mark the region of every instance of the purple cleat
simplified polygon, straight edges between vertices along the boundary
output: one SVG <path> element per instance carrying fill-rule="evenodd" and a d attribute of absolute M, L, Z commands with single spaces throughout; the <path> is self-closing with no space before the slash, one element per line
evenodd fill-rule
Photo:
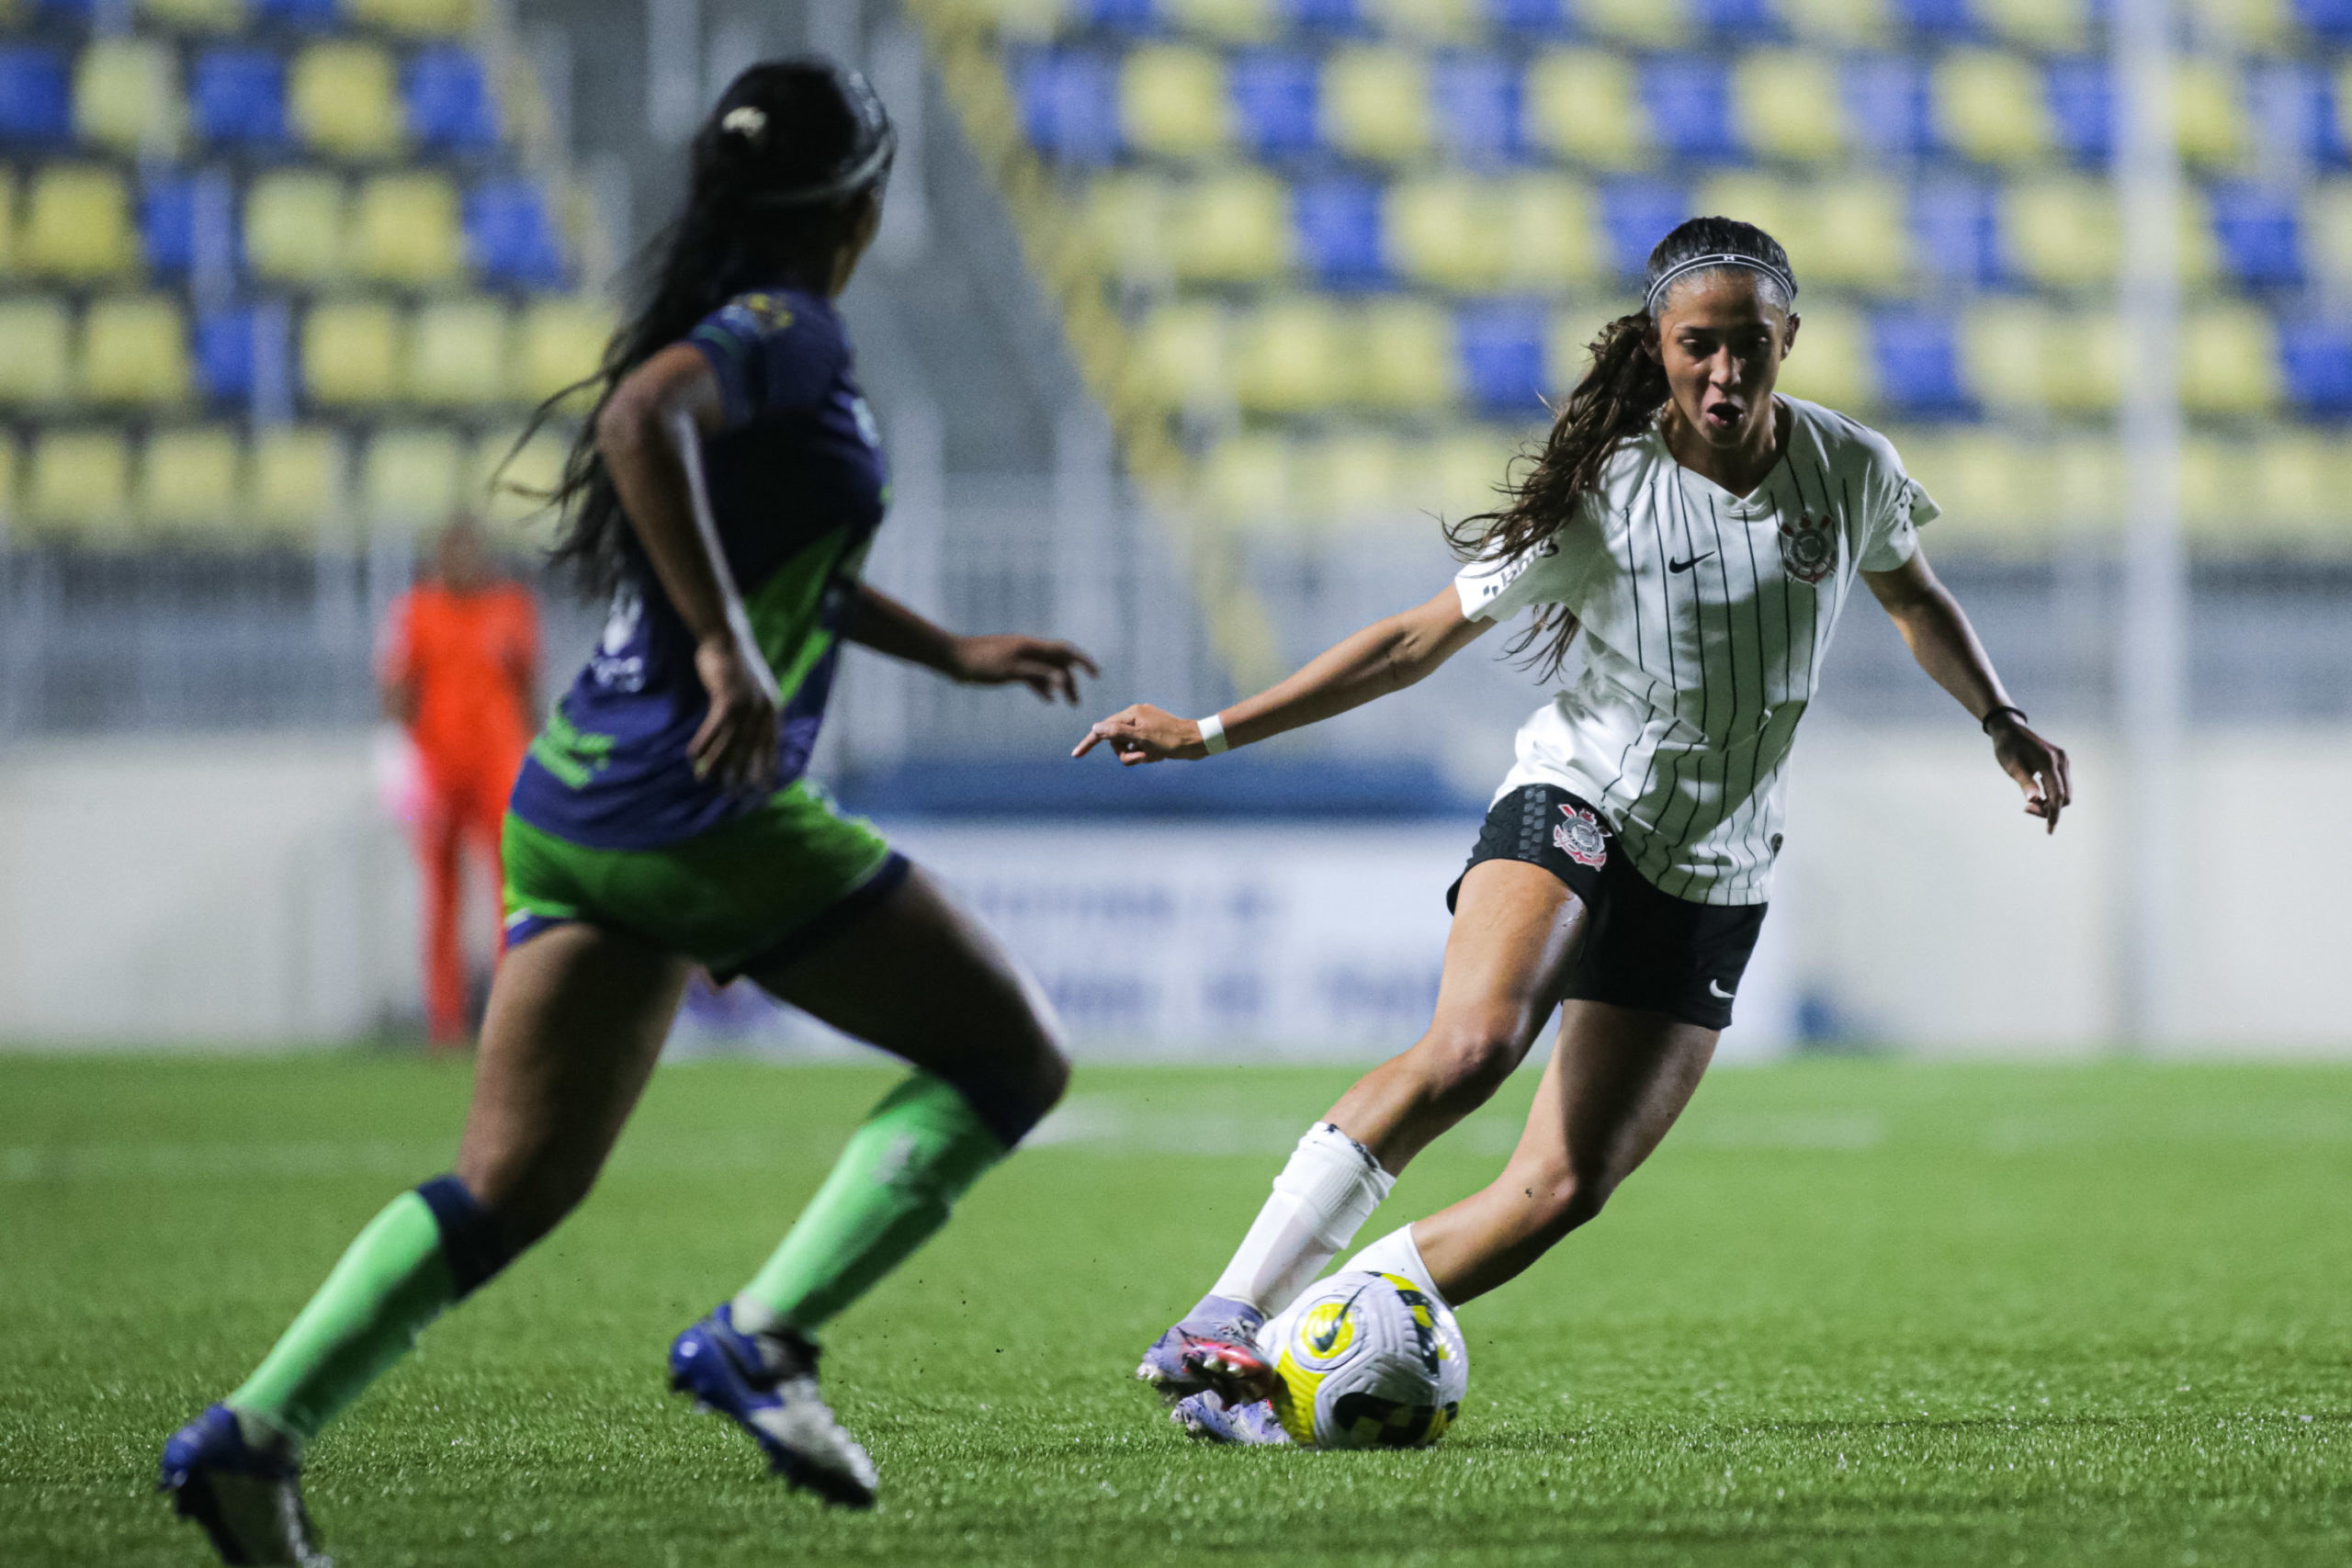
<path fill-rule="evenodd" d="M 1225 1347 L 1250 1347 L 1265 1321 L 1265 1314 L 1246 1303 L 1213 1295 L 1204 1296 L 1184 1317 L 1165 1332 L 1146 1350 L 1135 1376 L 1172 1399 L 1198 1393 L 1213 1386 L 1198 1363 Z"/>
<path fill-rule="evenodd" d="M 175 1434 L 163 1450 L 158 1488 L 171 1496 L 177 1512 L 203 1527 L 224 1564 L 280 1564 L 284 1568 L 331 1568 L 330 1560 L 320 1550 L 300 1494 L 299 1464 L 288 1449 L 252 1442 L 235 1413 L 216 1403 Z"/>
<path fill-rule="evenodd" d="M 1212 1443 L 1244 1446 L 1288 1445 L 1291 1439 L 1273 1412 L 1270 1400 L 1262 1399 L 1231 1405 L 1216 1391 L 1204 1391 L 1178 1401 L 1170 1417 L 1196 1439 Z"/>

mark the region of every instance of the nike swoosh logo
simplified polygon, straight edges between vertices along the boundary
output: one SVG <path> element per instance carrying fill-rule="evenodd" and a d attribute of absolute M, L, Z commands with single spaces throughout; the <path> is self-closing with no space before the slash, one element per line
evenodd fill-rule
<path fill-rule="evenodd" d="M 1669 559 L 1668 565 L 1670 572 L 1678 574 L 1689 570 L 1700 562 L 1711 558 L 1714 552 L 1711 551 L 1696 555 L 1688 559 L 1679 560 Z"/>
<path fill-rule="evenodd" d="M 1708 983 L 1709 993 L 1717 999 L 1733 1000 L 1735 993 L 1722 989 L 1716 979 L 1711 978 Z"/>

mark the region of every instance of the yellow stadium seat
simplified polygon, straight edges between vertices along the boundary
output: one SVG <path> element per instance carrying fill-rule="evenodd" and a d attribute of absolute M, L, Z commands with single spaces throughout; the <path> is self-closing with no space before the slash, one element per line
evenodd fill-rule
<path fill-rule="evenodd" d="M 1509 288 L 1553 294 L 1600 282 L 1607 270 L 1600 237 L 1593 193 L 1585 183 L 1561 175 L 1532 174 L 1514 176 L 1503 182 L 1500 222 L 1497 230 L 1503 279 Z"/>
<path fill-rule="evenodd" d="M 1588 302 L 1553 310 L 1548 322 L 1545 345 L 1545 372 L 1549 395 L 1555 402 L 1564 399 L 1591 367 L 1591 347 L 1610 322 L 1624 313 L 1623 310 Z"/>
<path fill-rule="evenodd" d="M 1493 510 L 1507 499 L 1498 488 L 1509 479 L 1518 443 L 1510 434 L 1491 427 L 1468 426 L 1453 428 L 1430 443 L 1422 455 L 1420 481 L 1414 492 L 1415 503 L 1450 524 Z"/>
<path fill-rule="evenodd" d="M 28 194 L 23 231 L 18 237 L 17 260 L 21 271 L 74 281 L 93 281 L 130 272 L 136 267 L 136 248 L 130 214 L 130 195 L 122 176 L 111 168 L 65 164 L 42 167 L 35 175 Z"/>
<path fill-rule="evenodd" d="M 0 165 L 0 276 L 9 276 L 17 270 L 17 181 L 14 170 Z"/>
<path fill-rule="evenodd" d="M 1794 346 L 1783 367 L 1778 385 L 1788 393 L 1848 412 L 1864 412 L 1874 405 L 1877 394 L 1865 333 L 1854 311 L 1825 308 L 1804 316 Z"/>
<path fill-rule="evenodd" d="M 351 40 L 311 44 L 295 56 L 288 82 L 289 121 L 296 133 L 310 145 L 334 155 L 354 158 L 389 157 L 400 152 L 402 142 L 402 118 L 390 54 L 376 45 Z"/>
<path fill-rule="evenodd" d="M 311 285 L 342 276 L 345 270 L 345 188 L 339 177 L 319 171 L 280 171 L 257 175 L 250 186 L 245 206 L 244 238 L 248 265 L 257 276 L 275 281 Z"/>
<path fill-rule="evenodd" d="M 1684 40 L 1690 32 L 1691 19 L 1686 0 L 1585 0 L 1575 8 L 1579 24 L 1600 37 L 1628 44 L 1656 48 L 1670 47 Z"/>
<path fill-rule="evenodd" d="M 1383 212 L 1387 250 L 1405 276 L 1442 289 L 1465 293 L 1491 292 L 1502 283 L 1509 247 L 1500 236 L 1506 199 L 1500 185 L 1451 172 L 1398 180 L 1388 188 Z"/>
<path fill-rule="evenodd" d="M 473 0 L 344 0 L 345 14 L 354 21 L 398 34 L 414 37 L 455 36 L 470 31 L 479 20 Z"/>
<path fill-rule="evenodd" d="M 1946 541 L 1970 553 L 2034 556 L 2047 553 L 2048 530 L 2041 514 L 2045 500 L 2038 493 L 2039 455 L 2007 433 L 1978 427 L 1961 426 L 1928 431 L 1888 430 L 1908 471 L 1939 502 L 1944 517 L 1935 525 L 1939 551 Z"/>
<path fill-rule="evenodd" d="M 1010 38 L 1039 40 L 1052 38 L 1060 28 L 1067 13 L 1066 0 L 958 0 L 955 6 L 939 7 L 972 23 L 990 27 Z"/>
<path fill-rule="evenodd" d="M 414 532 L 436 525 L 456 509 L 466 482 L 458 436 L 446 428 L 403 427 L 380 430 L 369 443 L 361 465 L 361 508 L 371 527 Z"/>
<path fill-rule="evenodd" d="M 473 448 L 468 488 L 459 503 L 478 512 L 496 542 L 514 548 L 544 547 L 551 544 L 556 514 L 547 498 L 560 483 L 569 448 L 568 434 L 543 424 L 517 447 L 521 428 L 497 430 L 482 436 Z"/>
<path fill-rule="evenodd" d="M 2214 549 L 2239 554 L 2261 536 L 2260 520 L 2252 513 L 2252 454 L 2240 444 L 2191 434 L 2179 444 L 2177 467 L 2181 516 L 2185 537 L 2202 551 Z"/>
<path fill-rule="evenodd" d="M 1223 310 L 1212 301 L 1176 300 L 1156 306 L 1140 322 L 1133 337 L 1125 375 L 1128 393 L 1155 406 L 1215 412 L 1229 407 L 1233 400 L 1226 321 Z"/>
<path fill-rule="evenodd" d="M 1875 175 L 1857 175 L 1823 181 L 1808 193 L 1812 212 L 1807 255 L 1792 258 L 1802 280 L 1885 295 L 1905 288 L 1914 269 L 1913 243 L 1904 190 L 1894 180 Z"/>
<path fill-rule="evenodd" d="M 1199 491 L 1215 521 L 1240 528 L 1270 529 L 1294 526 L 1298 521 L 1292 500 L 1292 455 L 1288 442 L 1277 435 L 1242 433 L 1217 442 L 1204 460 Z"/>
<path fill-rule="evenodd" d="M 1222 58 L 1212 51 L 1182 44 L 1146 44 L 1130 51 L 1122 62 L 1120 76 L 1121 119 L 1126 141 L 1139 152 L 1172 157 L 1199 157 L 1221 152 L 1231 140 L 1231 119 Z"/>
<path fill-rule="evenodd" d="M 239 529 L 244 511 L 243 453 L 235 433 L 225 426 L 211 425 L 159 430 L 149 435 L 140 469 L 135 510 L 148 531 L 209 543 L 221 542 Z"/>
<path fill-rule="evenodd" d="M 2315 181 L 2305 189 L 2301 215 L 2305 250 L 2320 280 L 2339 293 L 2352 291 L 2352 177 Z"/>
<path fill-rule="evenodd" d="M 2225 167 L 2240 162 L 2253 141 L 2245 102 L 2245 88 L 2236 73 L 2214 58 L 2185 55 L 2176 60 L 2173 101 L 2175 130 L 2181 154 L 2188 162 L 2208 167 Z"/>
<path fill-rule="evenodd" d="M 524 310 L 518 324 L 511 390 L 518 399 L 536 404 L 596 374 L 616 323 L 608 308 L 586 298 L 549 297 L 533 300 Z M 585 390 L 577 400 L 589 400 Z"/>
<path fill-rule="evenodd" d="M 1124 284 L 1144 287 L 1162 287 L 1171 280 L 1168 216 L 1171 201 L 1169 182 L 1155 174 L 1113 170 L 1088 182 L 1080 220 L 1087 246 L 1097 265 Z"/>
<path fill-rule="evenodd" d="M 1302 521 L 1317 525 L 1337 525 L 1357 527 L 1411 517 L 1411 509 L 1401 494 L 1401 480 L 1408 469 L 1409 458 L 1393 435 L 1382 431 L 1353 429 L 1295 446 L 1293 456 L 1293 500 Z"/>
<path fill-rule="evenodd" d="M 1845 47 L 1865 46 L 1883 42 L 1889 32 L 1886 0 L 1781 0 L 1777 10 L 1794 34 L 1810 41 Z"/>
<path fill-rule="evenodd" d="M 401 395 L 401 325 L 392 306 L 377 300 L 340 300 L 314 304 L 303 319 L 300 334 L 300 355 L 303 386 L 311 400 L 328 407 L 365 406 L 387 402 Z"/>
<path fill-rule="evenodd" d="M 1412 159 L 1425 152 L 1433 140 L 1432 108 L 1425 58 L 1417 51 L 1395 46 L 1352 45 L 1336 50 L 1325 62 L 1321 85 L 1321 110 L 1324 136 L 1336 149 L 1362 157 L 1391 163 Z"/>
<path fill-rule="evenodd" d="M 2109 283 L 2115 277 L 2120 255 L 2120 231 L 2112 185 L 2080 175 L 2054 175 L 2009 185 L 2000 193 L 2000 218 L 2004 241 L 2020 273 L 2030 280 L 2052 288 L 2076 288 Z"/>
<path fill-rule="evenodd" d="M 20 297 L 0 300 L 0 405 L 38 408 L 64 402 L 72 394 L 69 367 L 69 326 L 65 309 L 58 299 L 43 297 Z"/>
<path fill-rule="evenodd" d="M 1344 401 L 1351 389 L 1349 326 L 1331 301 L 1314 296 L 1295 296 L 1270 300 L 1236 324 L 1234 367 L 1237 395 L 1244 410 L 1273 413 L 1303 413 Z"/>
<path fill-rule="evenodd" d="M 2309 429 L 2267 434 L 2256 446 L 2248 495 L 2255 513 L 2265 520 L 2267 533 L 2281 544 L 2307 549 L 2329 541 L 2339 550 L 2352 545 L 2346 498 L 2352 496 L 2352 457 L 2334 437 Z"/>
<path fill-rule="evenodd" d="M 1170 263 L 1179 280 L 1208 283 L 1248 283 L 1267 280 L 1291 265 L 1292 241 L 1287 186 L 1273 175 L 1258 170 L 1233 170 L 1216 174 L 1174 192 L 1170 218 Z"/>
<path fill-rule="evenodd" d="M 83 324 L 82 389 L 94 401 L 166 407 L 187 401 L 191 392 L 191 378 L 186 323 L 178 301 L 160 294 L 102 299 L 90 304 Z"/>
<path fill-rule="evenodd" d="M 507 374 L 509 325 L 506 309 L 494 299 L 472 299 L 429 302 L 419 309 L 411 326 L 408 389 L 413 399 L 428 405 L 456 408 L 487 406 L 510 400 L 514 397 Z"/>
<path fill-rule="evenodd" d="M 254 438 L 251 466 L 250 521 L 261 534 L 303 544 L 344 525 L 346 503 L 346 457 L 343 440 L 338 432 L 314 424 L 264 428 Z"/>
<path fill-rule="evenodd" d="M 243 30 L 249 17 L 245 0 L 139 0 L 139 14 L 170 29 L 198 33 L 231 34 Z"/>
<path fill-rule="evenodd" d="M 2033 413 L 2044 407 L 2043 345 L 2050 328 L 2051 313 L 2047 307 L 2013 300 L 1996 299 L 1980 302 L 1963 313 L 1959 334 L 1960 355 L 1964 378 L 1989 409 L 2005 412 Z"/>
<path fill-rule="evenodd" d="M 361 183 L 347 237 L 349 258 L 355 270 L 366 277 L 413 286 L 439 284 L 458 276 L 464 253 L 457 192 L 447 177 L 435 172 L 376 175 Z"/>
<path fill-rule="evenodd" d="M 2112 531 L 2122 520 L 2123 497 L 2126 491 L 2123 454 L 2119 443 L 2108 435 L 2061 435 L 2041 446 L 2036 471 L 2041 519 L 2064 532 L 2093 536 Z"/>
<path fill-rule="evenodd" d="M 1161 0 L 1160 9 L 1185 32 L 1230 42 L 1262 42 L 1277 35 L 1283 22 L 1276 0 Z"/>
<path fill-rule="evenodd" d="M 2256 307 L 2241 303 L 2211 306 L 2190 312 L 2183 323 L 2179 344 L 2182 399 L 2191 412 L 2221 415 L 2251 415 L 2271 412 L 2282 398 L 2282 383 L 2273 329 L 2268 315 Z"/>
<path fill-rule="evenodd" d="M 1976 13 L 1992 32 L 2033 52 L 2064 52 L 2081 50 L 2087 39 L 2090 20 L 2089 0 L 1976 0 Z"/>
<path fill-rule="evenodd" d="M 1733 76 L 1735 118 L 1749 146 L 1763 156 L 1796 161 L 1814 161 L 1835 157 L 1846 149 L 1846 130 L 1835 63 L 1828 56 L 1810 51 L 1775 49 L 1756 51 L 1740 59 Z"/>
<path fill-rule="evenodd" d="M 106 146 L 128 156 L 170 156 L 177 152 L 185 137 L 186 118 L 173 52 L 161 39 L 102 37 L 94 40 L 80 55 L 74 74 L 74 117 L 77 134 L 85 141 Z"/>
<path fill-rule="evenodd" d="M 2188 9 L 2194 20 L 2198 36 L 2225 49 L 2233 46 L 2245 52 L 2268 53 L 2290 52 L 2295 46 L 2295 10 L 2291 0 L 2193 0 Z"/>
<path fill-rule="evenodd" d="M 1451 404 L 1458 395 L 1457 369 L 1459 357 L 1453 312 L 1425 299 L 1397 296 L 1375 299 L 1365 307 L 1358 345 L 1354 400 L 1378 409 L 1405 412 L 1424 412 Z"/>
<path fill-rule="evenodd" d="M 1789 254 L 1801 281 L 1807 276 L 1816 217 L 1807 189 L 1770 173 L 1746 170 L 1722 171 L 1702 181 L 1693 193 L 1696 211 L 1717 213 L 1755 224 L 1780 240 Z"/>
<path fill-rule="evenodd" d="M 1483 29 L 1485 18 L 1478 0 L 1365 0 L 1364 9 L 1377 28 L 1383 33 L 1436 42 L 1457 42 L 1476 39 Z"/>
<path fill-rule="evenodd" d="M 2042 339 L 2042 380 L 2048 406 L 2062 412 L 2100 413 L 2111 411 L 2120 400 L 2124 350 L 2120 321 L 2111 312 L 2096 310 L 2058 315 L 2051 322 Z"/>
<path fill-rule="evenodd" d="M 1533 141 L 1547 150 L 1572 160 L 1611 168 L 1630 168 L 1645 162 L 1654 141 L 1631 65 L 1620 57 L 1589 49 L 1547 51 L 1529 70 L 1525 85 L 1525 112 Z"/>
<path fill-rule="evenodd" d="M 125 435 L 114 429 L 51 429 L 42 432 L 32 443 L 23 496 L 22 517 L 30 531 L 96 546 L 120 547 L 133 541 L 130 506 L 130 449 Z"/>
<path fill-rule="evenodd" d="M 2039 70 L 2020 56 L 1981 50 L 1962 50 L 1945 57 L 1933 69 L 1931 96 L 1933 111 L 1946 139 L 1962 154 L 1987 164 L 2012 165 L 2041 160 L 2052 150 L 2052 130 Z"/>

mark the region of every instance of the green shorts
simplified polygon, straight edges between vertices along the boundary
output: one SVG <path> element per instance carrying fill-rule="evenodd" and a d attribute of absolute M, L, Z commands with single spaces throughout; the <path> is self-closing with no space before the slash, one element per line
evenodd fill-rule
<path fill-rule="evenodd" d="M 562 839 L 509 814 L 503 823 L 504 939 L 513 947 L 550 925 L 576 921 L 629 933 L 703 964 L 720 981 L 795 958 L 889 893 L 904 879 L 909 865 L 865 819 L 840 815 L 822 788 L 800 779 L 741 818 L 677 843 L 652 850 L 599 850 Z"/>

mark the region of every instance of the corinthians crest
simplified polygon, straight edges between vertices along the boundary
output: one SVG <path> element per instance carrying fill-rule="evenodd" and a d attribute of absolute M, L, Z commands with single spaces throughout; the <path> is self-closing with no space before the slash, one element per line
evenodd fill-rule
<path fill-rule="evenodd" d="M 1784 521 L 1780 525 L 1782 556 L 1789 575 L 1808 584 L 1818 584 L 1836 564 L 1838 550 L 1832 517 L 1826 513 L 1817 520 L 1801 513 L 1794 524 Z"/>
<path fill-rule="evenodd" d="M 1563 804 L 1560 809 L 1566 820 L 1555 826 L 1553 837 L 1555 846 L 1578 863 L 1596 868 L 1604 864 L 1607 853 L 1604 831 L 1597 817 L 1591 811 Z"/>

